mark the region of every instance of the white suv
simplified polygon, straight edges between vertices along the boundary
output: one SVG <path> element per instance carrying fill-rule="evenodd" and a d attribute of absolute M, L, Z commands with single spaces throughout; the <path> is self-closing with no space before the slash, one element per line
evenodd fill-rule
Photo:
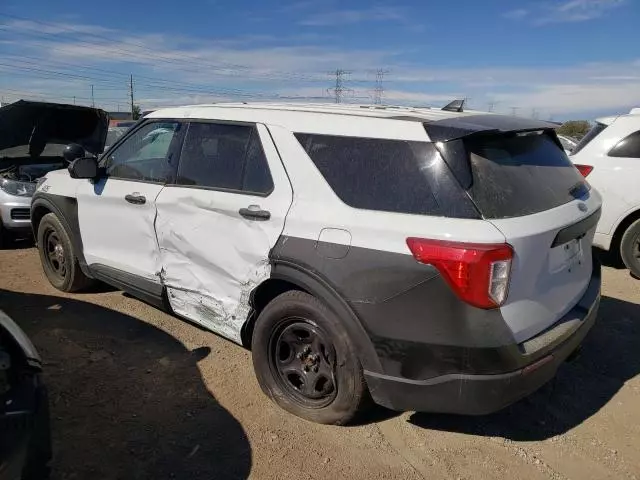
<path fill-rule="evenodd" d="M 640 108 L 634 108 L 629 114 L 598 119 L 591 130 L 576 147 L 570 158 L 590 183 L 604 197 L 604 205 L 595 236 L 594 245 L 607 251 L 619 252 L 624 263 L 636 277 L 640 277 L 640 189 L 637 182 L 640 177 Z"/>
<path fill-rule="evenodd" d="M 480 414 L 495 411 L 538 389 L 579 345 L 595 321 L 600 295 L 600 267 L 592 262 L 591 245 L 602 202 L 565 155 L 551 124 L 497 115 L 422 109 L 319 105 L 221 104 L 166 109 L 152 112 L 99 159 L 78 158 L 65 170 L 49 173 L 34 196 L 31 216 L 45 274 L 56 288 L 74 292 L 97 278 L 252 349 L 255 373 L 265 393 L 284 409 L 313 421 L 338 424 L 347 423 L 369 398 L 392 409 Z"/>

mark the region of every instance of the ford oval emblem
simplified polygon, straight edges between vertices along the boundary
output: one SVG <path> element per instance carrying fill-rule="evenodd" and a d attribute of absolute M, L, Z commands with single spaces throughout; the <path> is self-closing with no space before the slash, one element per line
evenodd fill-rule
<path fill-rule="evenodd" d="M 580 203 L 579 202 L 578 207 L 581 212 L 587 212 L 588 208 L 586 204 L 584 203 Z"/>

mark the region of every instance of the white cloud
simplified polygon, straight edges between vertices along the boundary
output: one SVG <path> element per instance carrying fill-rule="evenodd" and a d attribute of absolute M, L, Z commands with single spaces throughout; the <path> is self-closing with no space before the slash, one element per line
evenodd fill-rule
<path fill-rule="evenodd" d="M 503 14 L 503 18 L 504 17 L 509 19 L 518 20 L 525 18 L 529 13 L 529 11 L 525 9 L 514 9 Z"/>
<path fill-rule="evenodd" d="M 547 12 L 543 13 L 536 19 L 535 23 L 540 24 L 570 22 L 580 22 L 587 21 L 599 18 L 606 14 L 609 10 L 622 6 L 628 0 L 567 0 L 549 8 Z"/>
<path fill-rule="evenodd" d="M 384 81 L 384 101 L 388 103 L 415 104 L 444 104 L 455 98 L 470 97 L 473 108 L 486 109 L 489 103 L 498 103 L 497 111 L 510 112 L 511 107 L 519 107 L 522 114 L 537 109 L 541 118 L 548 116 L 580 116 L 602 111 L 613 113 L 626 111 L 633 106 L 640 106 L 640 59 L 616 62 L 580 64 L 561 67 L 514 67 L 497 65 L 469 68 L 448 68 L 405 63 L 400 61 L 404 52 L 397 50 L 372 50 L 324 46 L 321 38 L 307 37 L 308 44 L 300 45 L 288 39 L 259 35 L 207 40 L 158 34 L 133 35 L 115 31 L 104 35 L 112 40 L 89 34 L 67 35 L 66 23 L 57 24 L 49 22 L 49 31 L 62 33 L 46 37 L 20 36 L 20 30 L 14 30 L 1 41 L 5 47 L 0 62 L 15 66 L 1 68 L 0 87 L 11 91 L 28 90 L 53 100 L 57 97 L 90 97 L 90 85 L 95 84 L 96 100 L 115 107 L 127 94 L 126 85 L 130 71 L 134 74 L 136 96 L 145 108 L 166 104 L 194 103 L 238 99 L 257 99 L 284 98 L 288 101 L 310 96 L 313 100 L 330 99 L 327 90 L 335 80 L 327 73 L 341 67 L 353 71 L 346 84 L 355 92 L 348 100 L 363 103 L 371 102 L 375 78 L 370 72 L 383 68 L 390 70 Z M 101 27 L 73 24 L 75 30 L 91 32 Z M 46 73 L 53 70 L 86 78 L 72 78 Z M 28 70 L 33 67 L 41 69 L 38 73 Z M 91 68 L 106 70 L 103 74 Z"/>
<path fill-rule="evenodd" d="M 353 24 L 367 22 L 399 22 L 403 23 L 407 22 L 407 18 L 403 9 L 392 7 L 375 6 L 367 9 L 338 9 L 309 15 L 298 23 L 301 25 L 308 26 L 316 26 L 320 27 Z"/>

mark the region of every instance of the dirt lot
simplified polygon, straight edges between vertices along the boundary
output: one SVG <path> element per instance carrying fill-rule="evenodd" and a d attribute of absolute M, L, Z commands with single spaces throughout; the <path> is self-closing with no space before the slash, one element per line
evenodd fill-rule
<path fill-rule="evenodd" d="M 55 456 L 53 467 L 55 479 L 302 479 L 520 478 L 525 479 L 640 479 L 640 281 L 632 279 L 626 271 L 605 268 L 601 318 L 586 342 L 581 358 L 562 368 L 555 383 L 505 411 L 488 417 L 475 418 L 409 413 L 400 415 L 379 411 L 366 425 L 344 428 L 313 425 L 285 413 L 266 400 L 254 378 L 248 351 L 106 287 L 91 294 L 63 295 L 45 282 L 35 248 L 19 248 L 0 252 L 0 307 L 16 320 L 32 338 L 46 362 L 46 380 L 50 388 Z"/>

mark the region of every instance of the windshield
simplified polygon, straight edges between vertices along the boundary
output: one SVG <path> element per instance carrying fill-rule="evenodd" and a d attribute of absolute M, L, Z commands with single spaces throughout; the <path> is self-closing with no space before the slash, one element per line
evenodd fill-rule
<path fill-rule="evenodd" d="M 526 133 L 472 137 L 463 141 L 469 156 L 472 175 L 472 185 L 467 191 L 485 218 L 494 219 L 528 215 L 551 209 L 571 201 L 585 193 L 588 188 L 579 172 L 550 135 L 545 132 Z"/>
<path fill-rule="evenodd" d="M 596 123 L 591 129 L 578 143 L 572 151 L 572 155 L 574 155 L 580 151 L 595 138 L 603 131 L 607 128 L 607 125 L 600 123 Z"/>

